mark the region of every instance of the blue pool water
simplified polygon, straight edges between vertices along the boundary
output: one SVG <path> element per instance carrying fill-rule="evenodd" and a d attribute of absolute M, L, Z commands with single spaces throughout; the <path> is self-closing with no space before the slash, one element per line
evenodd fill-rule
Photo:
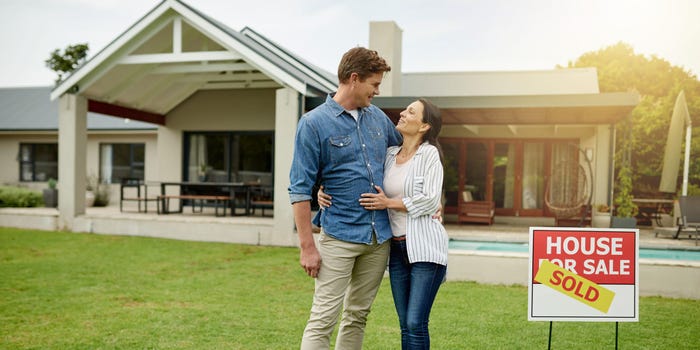
<path fill-rule="evenodd" d="M 524 253 L 529 253 L 528 243 L 495 242 L 479 241 L 450 240 L 449 249 L 464 250 L 497 252 Z M 700 250 L 657 249 L 647 248 L 639 248 L 639 259 L 660 259 L 671 260 L 694 261 L 700 261 Z"/>

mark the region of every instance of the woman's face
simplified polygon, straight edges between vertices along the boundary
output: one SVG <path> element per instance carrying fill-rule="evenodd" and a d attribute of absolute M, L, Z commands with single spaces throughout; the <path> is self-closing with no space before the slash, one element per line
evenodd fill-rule
<path fill-rule="evenodd" d="M 400 113 L 400 118 L 396 127 L 399 132 L 403 135 L 413 135 L 423 133 L 427 131 L 429 127 L 428 124 L 423 122 L 424 105 L 419 101 L 413 101 L 405 110 Z"/>

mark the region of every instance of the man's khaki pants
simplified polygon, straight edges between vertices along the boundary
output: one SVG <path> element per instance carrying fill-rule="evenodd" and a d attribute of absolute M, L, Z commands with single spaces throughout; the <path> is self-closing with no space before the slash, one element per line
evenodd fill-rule
<path fill-rule="evenodd" d="M 318 246 L 322 261 L 318 277 L 316 278 L 314 298 L 309 319 L 305 328 L 301 346 L 302 350 L 330 349 L 330 338 L 342 306 L 344 308 L 336 341 L 335 348 L 339 350 L 352 349 L 361 349 L 367 317 L 380 285 L 386 268 L 390 246 L 389 241 L 377 245 L 375 238 L 372 244 L 360 244 L 341 241 L 321 233 Z"/>

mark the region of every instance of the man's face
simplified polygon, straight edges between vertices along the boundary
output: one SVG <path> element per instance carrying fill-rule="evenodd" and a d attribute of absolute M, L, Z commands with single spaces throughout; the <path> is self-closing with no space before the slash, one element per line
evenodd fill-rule
<path fill-rule="evenodd" d="M 376 95 L 379 95 L 379 87 L 383 78 L 383 73 L 375 73 L 363 81 L 360 81 L 359 77 L 353 74 L 352 78 L 352 83 L 354 100 L 358 107 L 368 107 L 371 103 L 372 98 Z"/>

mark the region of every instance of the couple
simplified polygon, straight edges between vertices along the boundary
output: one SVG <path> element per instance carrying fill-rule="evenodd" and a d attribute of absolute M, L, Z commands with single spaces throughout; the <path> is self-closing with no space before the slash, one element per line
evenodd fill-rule
<path fill-rule="evenodd" d="M 338 69 L 339 86 L 337 92 L 328 96 L 325 103 L 300 118 L 296 137 L 289 192 L 300 242 L 300 262 L 306 273 L 316 279 L 314 297 L 310 315 L 302 340 L 301 349 L 328 349 L 332 332 L 342 307 L 343 311 L 335 349 L 361 349 L 367 316 L 378 290 L 389 258 L 390 282 L 401 329 L 402 349 L 429 349 L 428 318 L 437 291 L 445 276 L 447 261 L 447 235 L 441 223 L 431 215 L 440 207 L 443 173 L 437 137 L 441 128 L 440 110 L 427 100 L 421 99 L 412 103 L 403 111 L 396 127 L 382 111 L 370 102 L 378 93 L 384 74 L 392 70 L 375 51 L 357 47 L 344 54 Z M 323 229 L 317 247 L 313 239 L 310 203 L 315 184 L 320 184 L 333 201 L 320 215 L 320 225 Z M 324 203 L 322 192 L 320 202 Z"/>

